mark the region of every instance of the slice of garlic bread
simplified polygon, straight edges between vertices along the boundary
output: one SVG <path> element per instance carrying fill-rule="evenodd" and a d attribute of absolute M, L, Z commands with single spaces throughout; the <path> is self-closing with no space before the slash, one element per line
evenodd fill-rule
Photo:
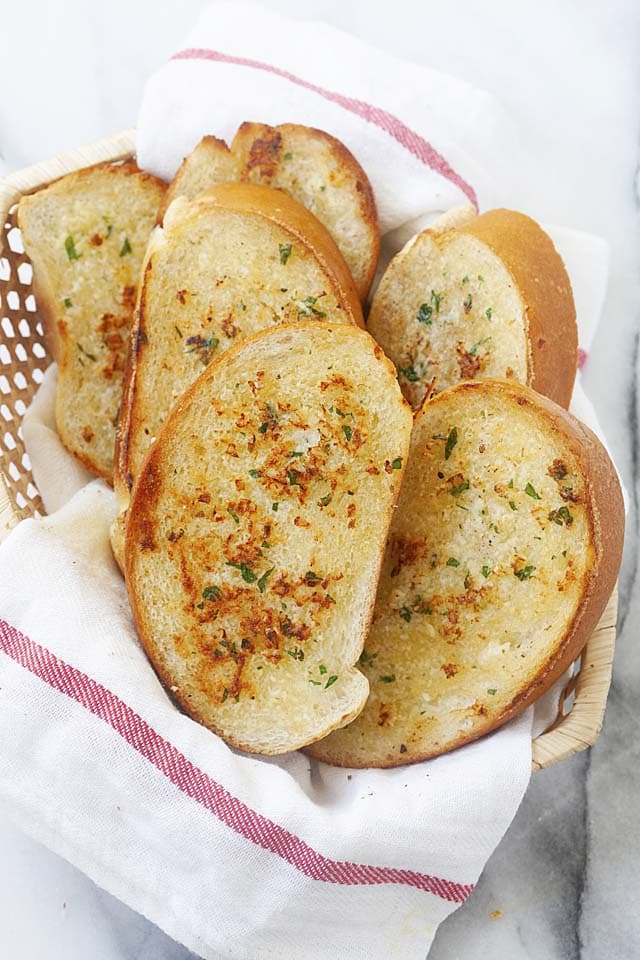
<path fill-rule="evenodd" d="M 353 326 L 306 323 L 281 326 L 251 337 L 212 363 L 179 401 L 147 459 L 133 492 L 125 548 L 127 586 L 139 635 L 158 674 L 187 712 L 238 748 L 273 755 L 292 750 L 317 739 L 357 715 L 367 698 L 368 683 L 355 667 L 370 621 L 387 531 L 409 447 L 412 417 L 398 386 L 392 366 L 369 335 Z"/>
<path fill-rule="evenodd" d="M 178 397 L 194 381 L 211 360 L 248 335 L 273 325 L 307 319 L 363 325 L 360 303 L 349 270 L 327 230 L 312 215 L 284 192 L 247 184 L 225 184 L 206 191 L 192 201 L 178 198 L 168 211 L 163 228 L 157 228 L 148 246 L 125 383 L 121 417 L 118 427 L 115 485 L 122 513 L 127 507 L 128 493 L 148 451 Z M 123 521 L 118 520 L 111 536 L 115 555 L 121 561 Z"/>
<path fill-rule="evenodd" d="M 33 269 L 38 307 L 44 319 L 48 343 L 59 366 L 56 406 L 57 427 L 64 445 L 91 470 L 111 481 L 113 474 L 115 435 L 131 321 L 143 256 L 166 185 L 156 178 L 140 171 L 133 162 L 117 164 L 102 164 L 67 175 L 37 193 L 23 197 L 18 208 L 18 222 Z"/>
<path fill-rule="evenodd" d="M 588 429 L 552 402 L 518 384 L 488 380 L 457 385 L 427 402 L 416 418 L 408 464 L 387 547 L 372 626 L 360 663 L 372 690 L 367 706 L 354 723 L 312 747 L 312 755 L 333 764 L 356 767 L 397 765 L 435 756 L 476 738 L 513 717 L 550 687 L 579 653 L 600 618 L 615 583 L 621 557 L 624 523 L 623 501 L 616 473 L 602 445 Z"/>
<path fill-rule="evenodd" d="M 572 289 L 562 260 L 548 235 L 529 217 L 510 210 L 493 210 L 449 230 L 427 229 L 411 240 L 389 265 L 377 289 L 368 320 L 368 329 L 397 366 L 401 389 L 415 410 L 419 408 L 433 382 L 436 392 L 468 379 L 500 378 L 513 379 L 567 407 L 571 398 L 577 363 L 577 329 Z"/>
<path fill-rule="evenodd" d="M 374 196 L 365 172 L 350 152 L 339 140 L 320 130 L 296 124 L 283 124 L 275 127 L 257 123 L 242 123 L 229 149 L 223 141 L 211 136 L 205 137 L 184 161 L 169 189 L 161 216 L 170 203 L 178 196 L 193 197 L 207 187 L 230 181 L 245 181 L 283 189 L 314 214 L 329 229 L 352 273 L 362 302 L 366 301 L 375 273 L 379 254 L 380 236 Z"/>

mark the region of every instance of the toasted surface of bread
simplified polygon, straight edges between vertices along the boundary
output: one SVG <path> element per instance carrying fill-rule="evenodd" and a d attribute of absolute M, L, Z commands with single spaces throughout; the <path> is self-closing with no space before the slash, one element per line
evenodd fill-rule
<path fill-rule="evenodd" d="M 572 290 L 564 265 L 550 238 L 532 219 L 514 211 L 495 210 L 473 218 L 450 230 L 425 230 L 408 243 L 388 266 L 375 294 L 367 327 L 396 365 L 403 393 L 415 410 L 419 408 L 434 378 L 436 392 L 465 379 L 508 378 L 526 384 L 567 408 L 571 397 L 577 364 L 577 330 Z"/>
<path fill-rule="evenodd" d="M 357 715 L 367 697 L 368 683 L 355 668 L 370 620 L 387 531 L 408 451 L 412 418 L 389 363 L 371 337 L 354 326 L 304 323 L 278 327 L 251 337 L 211 364 L 178 402 L 145 463 L 133 493 L 125 547 L 127 587 L 140 637 L 159 675 L 188 713 L 241 749 L 266 754 L 283 753 L 310 742 Z"/>
<path fill-rule="evenodd" d="M 364 170 L 341 142 L 323 131 L 295 124 L 284 124 L 274 127 L 257 123 L 242 123 L 229 149 L 223 141 L 211 136 L 205 137 L 184 161 L 169 189 L 161 215 L 177 196 L 193 197 L 208 187 L 230 181 L 250 182 L 283 189 L 314 214 L 329 230 L 342 253 L 353 275 L 361 300 L 366 300 L 374 277 L 379 253 L 380 239 L 376 208 L 372 190 Z"/>
<path fill-rule="evenodd" d="M 145 249 L 166 184 L 139 170 L 133 161 L 121 164 L 102 164 L 72 173 L 34 194 L 22 197 L 17 213 L 26 251 L 32 262 L 39 309 L 45 318 L 46 336 L 59 367 L 56 407 L 57 428 L 66 447 L 94 472 L 111 481 L 113 473 L 115 434 L 131 320 Z"/>
<path fill-rule="evenodd" d="M 365 709 L 351 725 L 310 748 L 313 757 L 343 766 L 393 766 L 435 756 L 480 736 L 514 716 L 551 686 L 579 653 L 600 617 L 617 578 L 623 540 L 624 510 L 617 475 L 602 445 L 588 429 L 552 402 L 518 384 L 488 380 L 457 385 L 427 402 L 416 418 L 408 464 L 385 555 L 373 623 L 359 665 L 370 681 L 371 693 Z"/>
<path fill-rule="evenodd" d="M 115 484 L 122 508 L 126 509 L 128 493 L 145 456 L 176 400 L 211 360 L 248 335 L 275 324 L 308 319 L 364 325 L 359 300 L 346 264 L 324 226 L 285 193 L 254 185 L 228 184 L 210 189 L 192 201 L 176 200 L 167 214 L 163 228 L 157 228 L 148 249 L 132 341 L 119 426 Z M 115 528 L 113 542 L 117 557 L 122 532 Z"/>

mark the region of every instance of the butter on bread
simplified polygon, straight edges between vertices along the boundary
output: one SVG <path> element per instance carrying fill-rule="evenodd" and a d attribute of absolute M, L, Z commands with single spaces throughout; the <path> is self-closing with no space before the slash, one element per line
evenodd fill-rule
<path fill-rule="evenodd" d="M 115 435 L 131 321 L 144 253 L 166 185 L 154 177 L 139 170 L 135 163 L 103 163 L 67 175 L 44 188 L 19 200 L 18 221 L 26 251 L 32 263 L 39 312 L 43 319 L 48 345 L 59 366 L 56 405 L 57 429 L 64 444 L 87 468 L 110 481 L 113 475 Z"/>
<path fill-rule="evenodd" d="M 303 322 L 273 328 L 246 339 L 214 361 L 182 396 L 161 431 L 133 488 L 125 548 L 126 583 L 139 636 L 158 674 L 186 712 L 240 749 L 263 754 L 281 754 L 313 741 L 356 716 L 366 700 L 369 684 L 356 668 L 371 617 L 386 536 L 408 452 L 412 415 L 400 392 L 393 368 L 370 336 L 353 325 Z"/>
<path fill-rule="evenodd" d="M 380 238 L 375 200 L 366 174 L 352 154 L 339 140 L 323 131 L 301 125 L 286 123 L 274 127 L 264 124 L 247 122 L 240 126 L 229 149 L 223 141 L 211 136 L 205 136 L 184 161 L 170 187 L 160 217 L 177 196 L 194 197 L 205 188 L 229 181 L 250 182 L 283 189 L 315 215 L 328 229 L 342 253 L 351 271 L 362 302 L 366 301 L 375 273 L 379 254 Z"/>
<path fill-rule="evenodd" d="M 579 654 L 599 620 L 615 584 L 620 563 L 624 530 L 624 509 L 618 478 L 603 446 L 591 431 L 553 402 L 518 384 L 489 380 L 452 386 L 424 404 L 415 421 L 410 455 L 387 546 L 372 625 L 360 663 L 372 690 L 364 710 L 353 723 L 310 748 L 311 755 L 328 763 L 357 767 L 387 767 L 429 758 L 471 741 L 509 720 L 548 689 Z"/>
<path fill-rule="evenodd" d="M 566 269 L 549 236 L 532 219 L 520 213 L 501 209 L 470 217 L 463 208 L 459 217 L 451 218 L 448 230 L 436 225 L 416 235 L 390 263 L 376 290 L 367 327 L 396 365 L 403 393 L 414 409 L 418 409 L 432 383 L 437 392 L 465 379 L 504 378 L 524 383 L 565 407 L 569 406 L 577 365 L 577 329 L 573 295 Z"/>

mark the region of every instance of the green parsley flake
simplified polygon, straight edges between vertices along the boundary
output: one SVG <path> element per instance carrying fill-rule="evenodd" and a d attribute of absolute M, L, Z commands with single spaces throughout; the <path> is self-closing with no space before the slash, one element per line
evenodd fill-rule
<path fill-rule="evenodd" d="M 488 578 L 490 575 L 490 569 L 488 565 L 483 565 L 481 569 L 482 574 L 484 578 Z"/>
<path fill-rule="evenodd" d="M 398 374 L 405 377 L 409 382 L 417 382 L 420 378 L 414 367 L 411 365 L 407 367 L 397 367 Z"/>
<path fill-rule="evenodd" d="M 488 688 L 487 690 L 487 694 L 491 695 L 495 695 L 497 692 L 497 688 Z"/>
<path fill-rule="evenodd" d="M 74 242 L 73 236 L 68 236 L 64 243 L 65 248 L 69 261 L 80 259 L 81 254 L 77 252 Z"/>
<path fill-rule="evenodd" d="M 392 469 L 397 470 L 401 469 L 402 467 L 402 459 L 403 458 L 399 457 L 393 460 L 391 464 Z"/>
<path fill-rule="evenodd" d="M 517 507 L 515 501 L 511 500 L 510 502 L 509 500 L 509 505 L 512 511 L 516 511 L 517 509 Z"/>
<path fill-rule="evenodd" d="M 312 315 L 319 318 L 323 318 L 326 317 L 326 313 L 321 310 L 316 306 L 317 302 L 317 297 L 309 296 L 303 301 L 298 301 L 298 319 L 302 316 Z"/>
<path fill-rule="evenodd" d="M 77 341 L 77 347 L 81 354 L 83 354 L 85 357 L 93 362 L 96 362 L 96 357 L 94 354 L 90 353 L 84 349 L 82 345 Z"/>
<path fill-rule="evenodd" d="M 342 430 L 344 434 L 347 441 L 351 441 L 352 437 L 352 429 L 351 427 L 347 425 L 343 425 Z"/>
<path fill-rule="evenodd" d="M 431 326 L 432 322 L 432 317 L 433 309 L 428 303 L 424 303 L 420 305 L 418 312 L 417 317 L 418 322 L 423 324 L 427 326 Z"/>
<path fill-rule="evenodd" d="M 321 675 L 325 675 L 328 672 L 326 667 L 324 664 L 320 664 L 319 667 L 319 671 Z"/>
<path fill-rule="evenodd" d="M 450 457 L 452 452 L 458 441 L 458 435 L 457 428 L 453 427 L 450 432 L 446 440 L 445 449 L 445 460 L 448 460 Z"/>
<path fill-rule="evenodd" d="M 249 474 L 253 479 L 258 478 L 262 475 L 260 470 L 255 469 L 251 469 L 250 471 L 249 469 Z"/>
<path fill-rule="evenodd" d="M 468 294 L 463 303 L 464 312 L 467 314 L 471 311 L 472 305 L 472 295 Z"/>
<path fill-rule="evenodd" d="M 248 583 L 253 583 L 258 579 L 256 574 L 243 562 L 239 563 L 228 561 L 226 565 L 239 570 L 244 581 Z"/>
<path fill-rule="evenodd" d="M 524 567 L 514 571 L 514 575 L 521 581 L 527 580 L 531 578 L 533 573 L 536 569 L 536 566 L 532 565 L 528 565 Z"/>
<path fill-rule="evenodd" d="M 396 681 L 396 675 L 394 674 L 389 674 L 391 675 L 387 675 L 379 676 L 379 681 L 385 683 L 391 683 Z"/>
<path fill-rule="evenodd" d="M 287 474 L 289 485 L 294 486 L 298 486 L 302 487 L 302 485 L 299 481 L 299 474 L 294 470 L 288 470 Z"/>
<path fill-rule="evenodd" d="M 407 622 L 410 622 L 412 618 L 412 612 L 410 608 L 404 605 L 399 612 L 400 617 Z"/>
<path fill-rule="evenodd" d="M 65 307 L 67 309 L 72 307 L 72 303 L 71 299 L 67 297 L 67 298 L 64 299 L 63 303 Z"/>
<path fill-rule="evenodd" d="M 456 558 L 451 557 L 450 556 L 446 562 L 446 565 L 452 567 L 459 567 L 460 563 L 459 562 Z"/>
<path fill-rule="evenodd" d="M 132 248 L 130 242 L 126 236 L 119 253 L 120 257 L 122 257 L 132 252 Z"/>
<path fill-rule="evenodd" d="M 202 595 L 204 599 L 209 600 L 216 600 L 220 599 L 221 595 L 221 591 L 219 587 L 215 585 L 209 585 L 202 591 Z"/>
<path fill-rule="evenodd" d="M 337 675 L 330 675 L 325 684 L 325 689 L 329 688 L 331 686 L 337 681 L 338 677 Z"/>
<path fill-rule="evenodd" d="M 459 496 L 463 492 L 469 489 L 470 484 L 468 479 L 453 487 L 449 489 L 449 493 L 453 496 Z"/>
<path fill-rule="evenodd" d="M 231 516 L 236 524 L 239 524 L 240 520 L 239 521 L 239 516 L 234 511 L 227 507 L 227 511 Z"/>
<path fill-rule="evenodd" d="M 264 593 L 265 591 L 268 577 L 272 574 L 275 568 L 272 568 L 268 570 L 258 579 L 257 584 L 260 593 Z"/>
<path fill-rule="evenodd" d="M 279 250 L 280 260 L 281 264 L 285 265 L 290 257 L 292 250 L 292 244 L 279 244 Z"/>
<path fill-rule="evenodd" d="M 332 498 L 332 494 L 330 493 L 323 497 L 319 500 L 319 504 L 322 506 L 326 506 L 331 502 Z"/>
<path fill-rule="evenodd" d="M 469 351 L 470 356 L 475 357 L 479 348 L 493 339 L 489 336 L 480 340 L 473 344 Z"/>
<path fill-rule="evenodd" d="M 530 482 L 527 482 L 525 489 L 525 493 L 531 497 L 536 500 L 541 500 L 540 496 Z"/>
<path fill-rule="evenodd" d="M 274 512 L 278 512 L 279 502 L 273 502 L 272 505 L 272 511 Z"/>
<path fill-rule="evenodd" d="M 566 505 L 564 505 L 559 508 L 551 511 L 548 516 L 548 519 L 557 524 L 562 526 L 563 525 L 570 526 L 573 522 L 573 517 Z"/>
<path fill-rule="evenodd" d="M 304 660 L 304 651 L 297 647 L 292 650 L 286 650 L 286 653 L 290 656 L 295 660 L 300 662 Z"/>
<path fill-rule="evenodd" d="M 492 309 L 490 306 L 485 312 L 485 314 L 488 320 L 491 320 L 492 318 Z"/>

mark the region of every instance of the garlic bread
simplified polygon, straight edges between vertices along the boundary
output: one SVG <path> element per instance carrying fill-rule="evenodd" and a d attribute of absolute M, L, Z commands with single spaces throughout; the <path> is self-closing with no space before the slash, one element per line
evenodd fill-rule
<path fill-rule="evenodd" d="M 503 378 L 526 384 L 565 407 L 569 406 L 577 365 L 577 328 L 573 295 L 565 267 L 549 236 L 529 217 L 510 210 L 493 210 L 450 229 L 427 229 L 413 238 L 389 265 L 378 286 L 368 319 L 368 329 L 397 366 L 401 389 L 415 411 L 419 408 L 432 383 L 436 392 L 468 379 Z"/>
<path fill-rule="evenodd" d="M 366 700 L 369 685 L 356 667 L 370 620 L 384 545 L 409 446 L 412 417 L 398 386 L 392 366 L 368 334 L 352 325 L 304 323 L 280 326 L 250 337 L 214 361 L 179 400 L 151 450 L 133 490 L 125 546 L 126 583 L 139 636 L 159 676 L 187 713 L 242 750 L 272 755 L 293 750 L 320 737 L 356 716 Z"/>
<path fill-rule="evenodd" d="M 343 767 L 394 766 L 435 756 L 476 738 L 513 717 L 553 684 L 580 652 L 600 618 L 615 583 L 620 562 L 624 527 L 623 503 L 617 475 L 601 443 L 587 428 L 551 401 L 518 384 L 488 380 L 450 387 L 425 404 L 415 420 L 408 464 L 385 555 L 373 622 L 360 663 L 372 690 L 365 709 L 352 724 L 311 747 L 312 756 Z"/>
<path fill-rule="evenodd" d="M 87 468 L 110 481 L 113 475 L 115 435 L 131 321 L 143 256 L 166 185 L 156 178 L 140 171 L 133 162 L 117 164 L 101 164 L 72 173 L 33 194 L 22 197 L 18 209 L 18 222 L 33 268 L 38 307 L 44 318 L 46 337 L 59 368 L 56 402 L 56 422 L 62 442 Z"/>
<path fill-rule="evenodd" d="M 193 197 L 207 187 L 230 181 L 250 182 L 283 189 L 315 215 L 329 229 L 352 273 L 362 302 L 366 301 L 375 273 L 379 254 L 380 238 L 374 195 L 365 172 L 350 152 L 339 140 L 320 130 L 296 124 L 283 124 L 275 127 L 257 123 L 242 123 L 229 149 L 223 141 L 207 135 L 185 159 L 169 189 L 161 215 L 177 196 Z"/>
<path fill-rule="evenodd" d="M 248 335 L 277 324 L 301 320 L 342 322 L 364 326 L 360 304 L 349 270 L 328 232 L 311 214 L 282 191 L 248 184 L 225 184 L 206 191 L 193 200 L 177 199 L 168 211 L 162 228 L 156 228 L 148 247 L 125 380 L 122 412 L 118 427 L 115 484 L 122 514 L 111 533 L 115 556 L 121 561 L 123 526 L 129 491 L 148 451 L 177 399 L 211 361 Z"/>

